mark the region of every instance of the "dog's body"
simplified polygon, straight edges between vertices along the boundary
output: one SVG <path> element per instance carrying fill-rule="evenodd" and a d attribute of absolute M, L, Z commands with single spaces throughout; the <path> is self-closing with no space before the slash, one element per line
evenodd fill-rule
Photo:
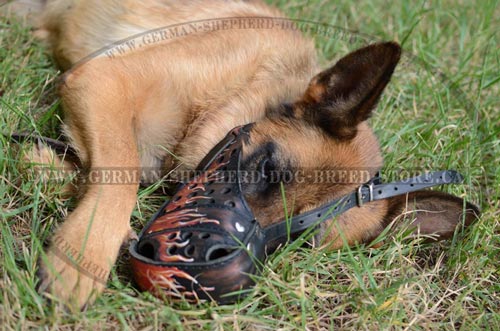
<path fill-rule="evenodd" d="M 117 168 L 126 169 L 161 168 L 167 171 L 177 167 L 193 169 L 208 151 L 233 127 L 253 122 L 251 138 L 243 147 L 243 165 L 246 170 L 321 169 L 347 168 L 368 169 L 371 176 L 382 166 L 382 157 L 376 138 L 366 122 L 399 60 L 400 50 L 396 44 L 388 43 L 370 46 L 349 55 L 333 67 L 319 74 L 313 43 L 294 29 L 224 28 L 220 27 L 163 40 L 152 36 L 144 46 L 113 57 L 102 55 L 78 64 L 65 74 L 60 93 L 65 114 L 66 132 L 87 169 Z M 171 1 L 167 0 L 129 1 L 101 1 L 55 0 L 46 3 L 38 33 L 48 40 L 61 67 L 67 69 L 90 54 L 110 44 L 137 34 L 179 23 L 230 17 L 233 22 L 251 17 L 282 17 L 279 12 L 258 1 Z M 57 231 L 54 241 L 42 262 L 42 287 L 48 288 L 59 297 L 81 306 L 102 289 L 103 285 L 60 256 L 59 242 L 71 243 L 64 248 L 75 261 L 92 261 L 106 276 L 116 260 L 119 248 L 131 233 L 129 219 L 136 201 L 137 183 L 106 185 L 98 182 L 85 186 L 85 192 L 77 207 Z M 394 218 L 405 210 L 406 202 L 415 200 L 414 209 L 440 211 L 439 224 L 434 214 L 422 212 L 415 215 L 422 232 L 450 236 L 462 218 L 463 200 L 448 195 L 428 192 L 373 203 L 348 211 L 337 219 L 338 225 L 329 228 L 324 239 L 331 249 L 341 247 L 343 243 L 367 242 L 377 236 Z M 354 190 L 361 183 L 318 185 L 289 184 L 285 188 L 288 200 L 294 202 L 291 212 L 297 214 Z M 263 225 L 282 218 L 280 185 L 259 183 L 244 188 L 248 202 Z M 474 219 L 473 212 L 464 217 L 467 225 Z M 68 246 L 76 247 L 78 251 L 72 253 Z"/>

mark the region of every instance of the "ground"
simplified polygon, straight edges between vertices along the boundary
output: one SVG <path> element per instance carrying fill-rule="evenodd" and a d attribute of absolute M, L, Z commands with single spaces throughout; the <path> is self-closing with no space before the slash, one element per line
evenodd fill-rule
<path fill-rule="evenodd" d="M 498 211 L 500 192 L 500 112 L 499 108 L 500 54 L 498 44 L 500 10 L 497 1 L 470 2 L 463 0 L 419 1 L 327 0 L 295 1 L 270 1 L 284 10 L 288 16 L 302 20 L 327 24 L 299 23 L 315 39 L 324 65 L 359 46 L 378 40 L 395 40 L 402 44 L 404 51 L 403 59 L 371 123 L 379 136 L 385 157 L 384 177 L 390 179 L 403 178 L 419 170 L 457 169 L 465 175 L 465 185 L 441 188 L 481 205 L 483 216 L 472 228 L 458 231 L 452 240 L 431 246 L 406 238 L 404 231 L 384 235 L 376 241 L 384 242 L 377 249 L 361 246 L 330 253 L 287 245 L 269 259 L 253 293 L 238 305 L 224 306 L 163 302 L 137 290 L 131 285 L 126 253 L 122 257 L 109 280 L 105 294 L 83 312 L 68 312 L 45 300 L 34 290 L 36 282 L 36 262 L 45 241 L 75 203 L 61 197 L 62 182 L 52 181 L 47 184 L 21 170 L 28 166 L 20 160 L 21 151 L 4 136 L 0 136 L 0 303 L 0 321 L 5 329 L 47 328 L 57 329 L 277 330 L 317 329 L 441 329 L 445 330 L 500 329 L 500 224 Z M 18 20 L 0 17 L 0 131 L 7 136 L 13 131 L 34 132 L 54 138 L 59 136 L 62 114 L 54 88 L 59 73 L 46 50 Z M 141 190 L 132 221 L 137 231 L 142 227 L 164 198 L 151 194 L 159 184 Z"/>

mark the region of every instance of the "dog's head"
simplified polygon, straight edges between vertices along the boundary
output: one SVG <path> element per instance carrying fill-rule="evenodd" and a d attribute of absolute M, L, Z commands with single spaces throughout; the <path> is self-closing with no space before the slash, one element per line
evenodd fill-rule
<path fill-rule="evenodd" d="M 139 243 L 131 245 L 131 253 L 135 264 L 136 278 L 143 288 L 150 289 L 157 285 L 172 294 L 173 277 L 167 284 L 160 285 L 154 275 L 173 275 L 181 280 L 176 288 L 193 288 L 192 278 L 205 287 L 186 294 L 207 297 L 207 289 L 211 297 L 224 302 L 235 298 L 224 296 L 229 292 L 251 286 L 254 281 L 247 275 L 259 272 L 252 261 L 265 259 L 265 255 L 285 240 L 283 222 L 272 228 L 268 226 L 285 218 L 285 205 L 288 213 L 295 215 L 311 211 L 296 218 L 289 226 L 304 224 L 306 219 L 320 220 L 325 210 L 316 208 L 340 197 L 351 207 L 332 221 L 321 223 L 320 233 L 314 238 L 334 248 L 357 242 L 366 243 L 378 235 L 390 221 L 407 210 L 412 212 L 412 223 L 422 234 L 435 234 L 439 239 L 451 236 L 460 222 L 467 225 L 476 218 L 477 208 L 457 197 L 433 191 L 425 191 L 359 204 L 364 198 L 357 198 L 358 208 L 353 203 L 354 195 L 345 196 L 375 175 L 382 165 L 382 156 L 376 137 L 366 122 L 376 105 L 400 58 L 400 47 L 393 43 L 384 43 L 363 48 L 343 58 L 333 67 L 314 77 L 301 98 L 292 104 L 284 104 L 268 111 L 265 118 L 251 125 L 236 127 L 207 155 L 200 165 L 204 172 L 183 186 L 147 226 Z M 236 170 L 239 175 L 233 183 L 228 175 Z M 143 257 L 149 255 L 156 259 L 155 264 Z M 255 218 L 265 228 L 261 229 L 254 223 Z M 215 181 L 220 171 L 222 175 L 220 182 Z M 295 228 L 294 235 L 305 228 Z M 176 247 L 186 247 L 180 254 Z M 375 190 L 382 190 L 381 185 L 375 185 Z M 398 189 L 399 185 L 393 185 L 390 190 Z"/>
<path fill-rule="evenodd" d="M 292 104 L 284 104 L 268 111 L 264 119 L 254 124 L 243 147 L 242 170 L 258 174 L 245 183 L 243 188 L 247 200 L 260 223 L 265 226 L 281 219 L 285 216 L 283 194 L 287 202 L 288 213 L 295 215 L 321 205 L 327 201 L 349 193 L 369 179 L 381 168 L 383 160 L 378 142 L 367 121 L 371 115 L 400 58 L 401 50 L 396 43 L 379 43 L 358 50 L 344 57 L 333 66 L 314 77 L 301 98 Z M 355 208 L 339 218 L 339 226 L 328 230 L 330 241 L 340 239 L 337 231 L 340 227 L 348 242 L 365 241 L 373 238 L 396 216 L 404 212 L 405 208 L 415 211 L 414 218 L 421 232 L 436 234 L 447 237 L 453 234 L 457 224 L 463 220 L 468 224 L 474 220 L 477 210 L 473 205 L 464 203 L 461 199 L 445 194 L 427 191 L 367 205 L 362 208 Z M 342 244 L 337 240 L 335 246 Z"/>

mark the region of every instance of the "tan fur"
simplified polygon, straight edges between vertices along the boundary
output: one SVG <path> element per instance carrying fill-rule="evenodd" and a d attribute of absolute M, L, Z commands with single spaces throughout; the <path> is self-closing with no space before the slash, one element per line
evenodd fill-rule
<path fill-rule="evenodd" d="M 84 166 L 92 171 L 105 168 L 152 169 L 170 170 L 174 168 L 193 169 L 208 151 L 235 126 L 255 122 L 250 144 L 245 144 L 243 154 L 248 156 L 266 141 L 272 140 L 280 150 L 283 158 L 304 169 L 353 168 L 370 169 L 370 177 L 382 166 L 382 158 L 376 138 L 363 117 L 356 127 L 340 126 L 337 134 L 351 137 L 334 139 L 317 126 L 307 122 L 308 108 L 326 98 L 330 87 L 340 78 L 334 75 L 329 82 L 309 81 L 318 71 L 313 43 L 292 29 L 231 29 L 197 33 L 152 44 L 114 57 L 96 56 L 80 64 L 81 59 L 109 44 L 142 32 L 179 23 L 211 18 L 268 16 L 283 17 L 281 13 L 258 1 L 193 0 L 189 1 L 157 0 L 138 1 L 126 0 L 48 0 L 37 34 L 46 36 L 58 62 L 67 71 L 59 89 L 65 116 L 65 132 L 78 152 Z M 132 234 L 129 219 L 136 202 L 137 183 L 107 185 L 98 181 L 83 188 L 85 193 L 78 205 L 56 232 L 46 257 L 42 259 L 42 288 L 46 288 L 59 298 L 78 307 L 91 300 L 104 288 L 103 284 L 117 257 L 119 246 Z M 344 239 L 350 244 L 369 241 L 384 228 L 383 219 L 388 210 L 388 203 L 384 201 L 353 209 L 339 217 L 336 224 L 323 224 L 324 242 L 331 248 L 341 248 Z M 350 192 L 361 183 L 313 185 L 289 185 L 286 192 L 293 214 L 307 211 L 329 200 Z M 263 202 L 258 195 L 248 197 L 248 201 L 263 226 L 284 216 L 279 195 Z M 278 108 L 283 104 L 292 104 L 293 120 L 265 116 L 270 109 Z M 378 77 L 388 65 L 381 63 L 372 85 L 380 92 L 388 81 Z M 336 108 L 354 107 L 357 99 L 335 100 Z M 75 265 L 88 265 L 98 272 L 101 282 Z M 371 111 L 379 94 L 367 98 L 365 113 Z M 388 61 L 397 61 L 394 54 L 387 53 Z M 384 54 L 377 56 L 385 61 Z"/>

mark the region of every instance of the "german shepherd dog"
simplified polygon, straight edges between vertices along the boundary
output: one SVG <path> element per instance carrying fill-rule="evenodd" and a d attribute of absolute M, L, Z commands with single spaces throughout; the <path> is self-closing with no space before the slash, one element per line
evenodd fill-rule
<path fill-rule="evenodd" d="M 372 44 L 345 56 L 332 67 L 322 71 L 318 67 L 313 42 L 294 29 L 223 28 L 201 31 L 178 38 L 163 39 L 158 34 L 155 41 L 116 56 L 96 56 L 80 65 L 74 65 L 95 51 L 136 34 L 179 23 L 224 18 L 234 20 L 259 17 L 283 17 L 282 13 L 260 1 L 200 0 L 181 1 L 169 0 L 48 0 L 43 3 L 37 34 L 47 40 L 60 67 L 66 71 L 59 88 L 65 119 L 64 131 L 85 169 L 162 169 L 166 172 L 174 168 L 193 169 L 229 130 L 240 125 L 255 122 L 242 149 L 243 170 L 266 172 L 287 169 L 369 169 L 371 177 L 382 167 L 383 159 L 377 139 L 367 122 L 373 111 L 400 58 L 401 47 L 393 42 Z M 67 303 L 79 307 L 94 300 L 105 286 L 81 270 L 88 265 L 107 276 L 115 262 L 121 245 L 134 234 L 129 223 L 136 201 L 139 183 L 108 185 L 95 180 L 80 187 L 81 197 L 77 206 L 57 230 L 53 238 L 60 238 L 79 250 L 65 249 L 72 264 L 58 254 L 58 240 L 53 239 L 40 263 L 40 288 Z M 435 191 L 422 191 L 364 205 L 350 210 L 335 219 L 335 227 L 327 223 L 320 230 L 321 241 L 330 249 L 337 249 L 346 244 L 369 243 L 400 215 L 410 213 L 416 231 L 443 239 L 452 236 L 458 224 L 470 224 L 476 217 L 477 209 L 460 198 Z M 294 202 L 290 212 L 296 215 L 353 191 L 359 183 L 333 183 L 320 185 L 290 181 L 283 184 L 287 199 Z M 281 184 L 260 182 L 245 186 L 244 194 L 258 221 L 264 226 L 284 217 Z M 64 160 L 53 160 L 51 152 L 35 147 L 35 162 L 64 164 Z"/>

